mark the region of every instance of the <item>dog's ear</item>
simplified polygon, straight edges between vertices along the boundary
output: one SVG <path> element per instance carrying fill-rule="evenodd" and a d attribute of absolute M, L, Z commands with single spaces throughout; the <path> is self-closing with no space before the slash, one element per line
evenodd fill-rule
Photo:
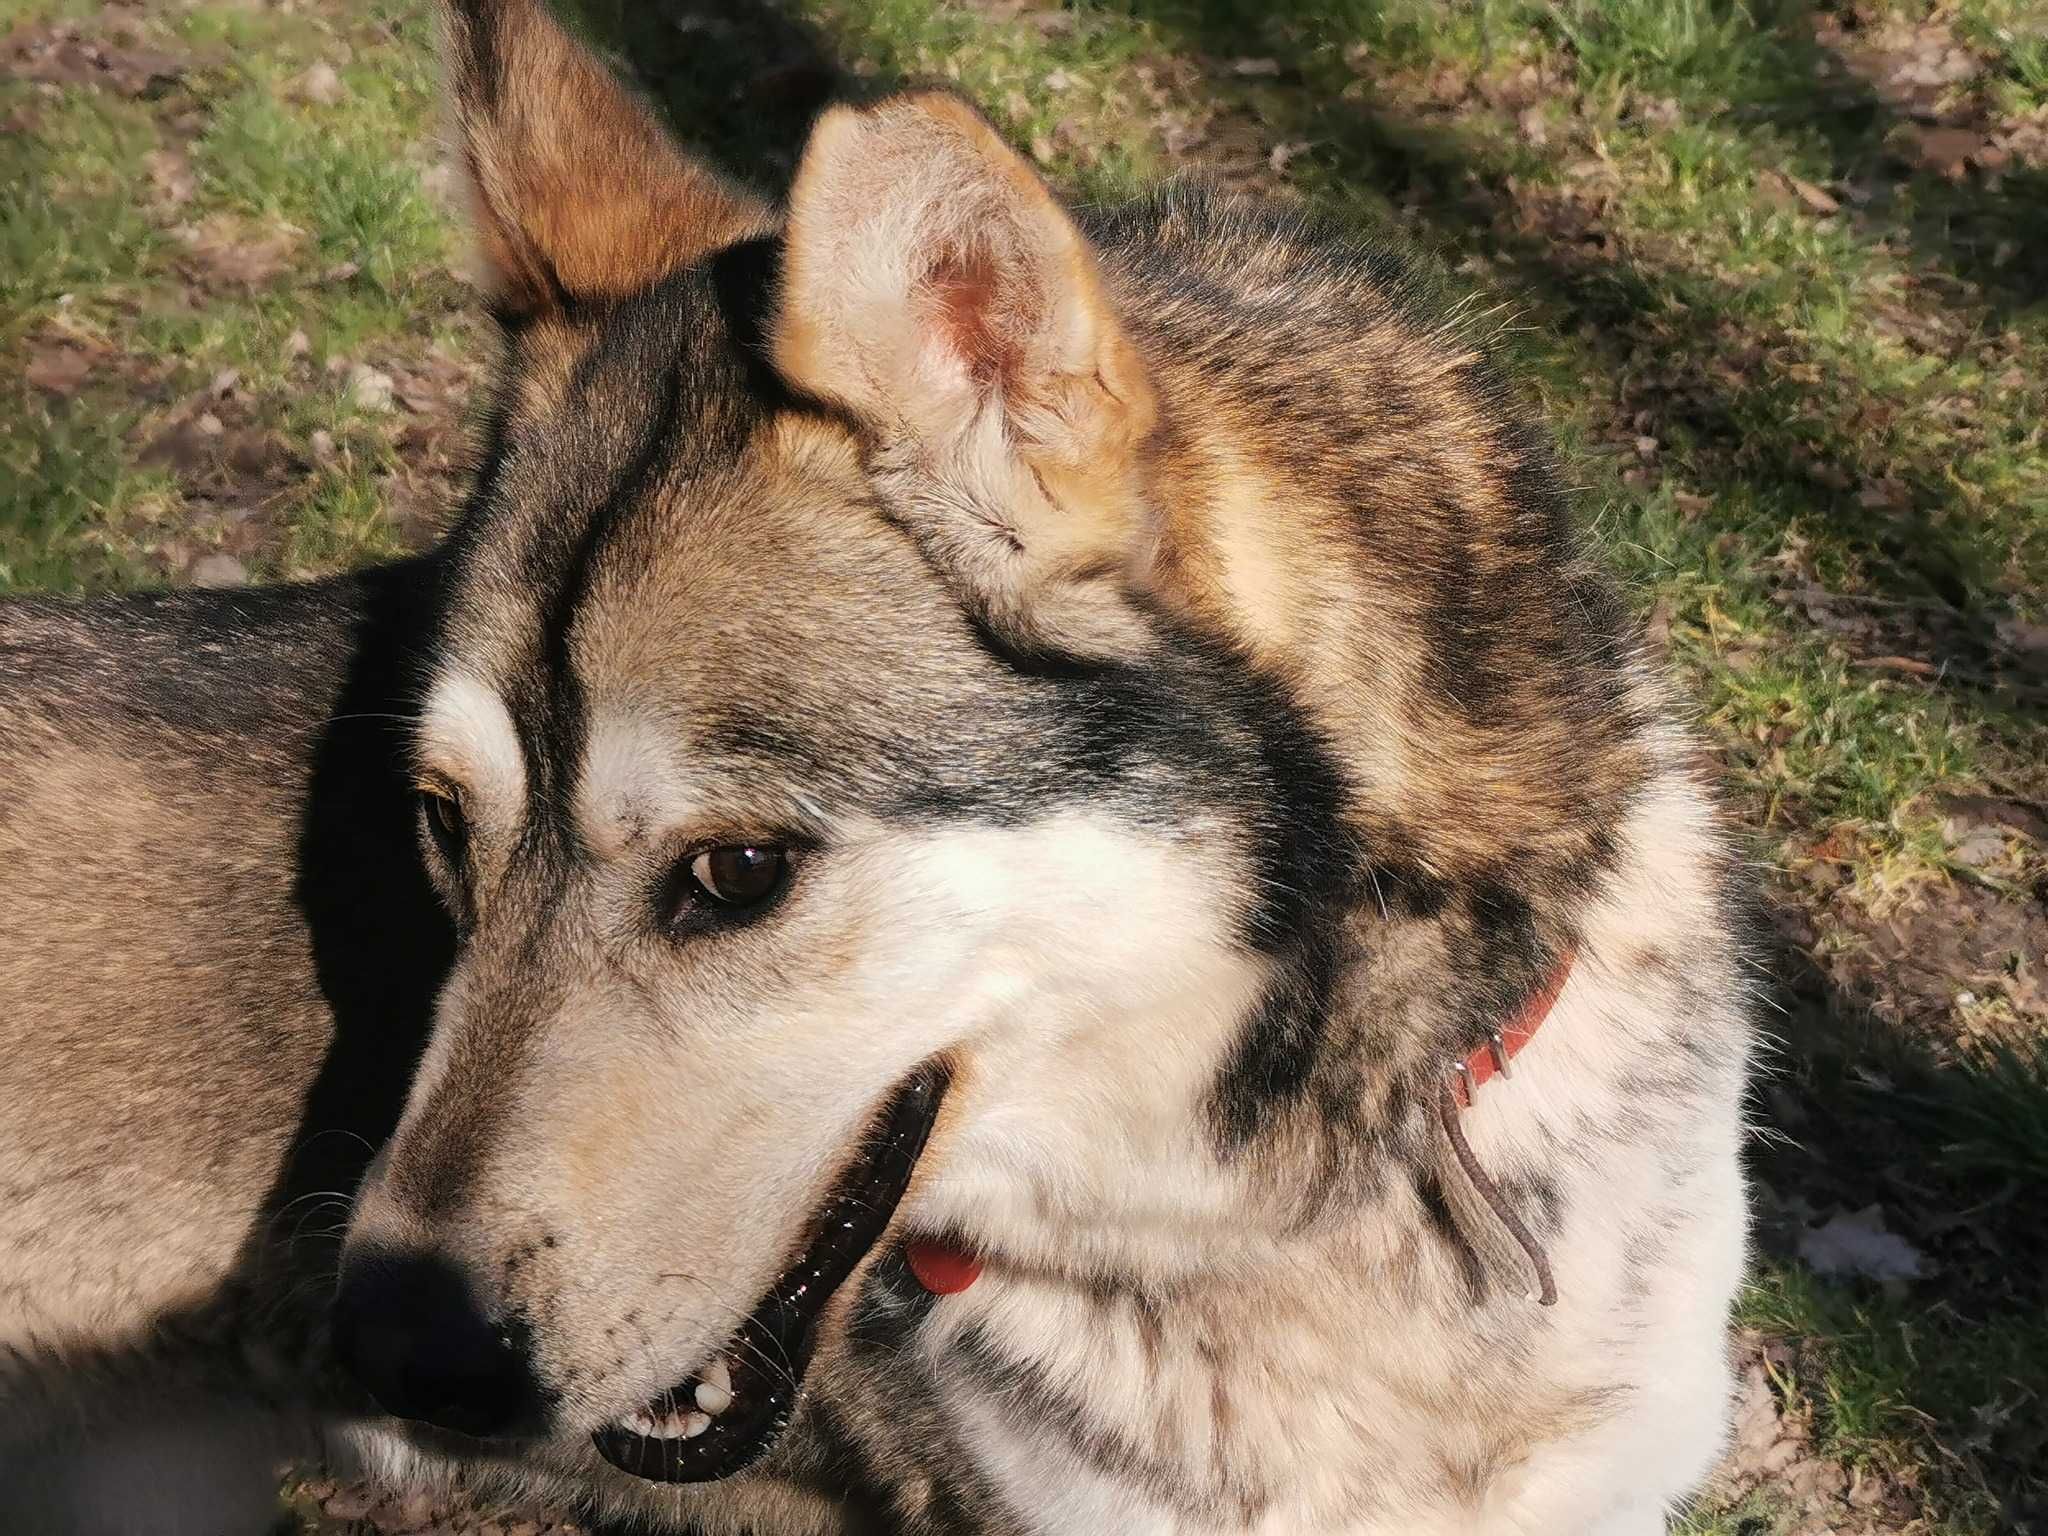
<path fill-rule="evenodd" d="M 540 0 L 448 0 L 444 7 L 446 64 L 457 145 L 467 177 L 486 276 L 500 310 L 515 317 L 556 310 L 569 300 L 618 298 L 644 288 L 681 265 L 770 226 L 766 204 L 686 156 L 649 110 L 626 91 L 601 62 L 565 33 Z"/>
<path fill-rule="evenodd" d="M 828 112 L 814 128 L 791 190 L 782 292 L 771 335 L 776 366 L 797 389 L 841 406 L 866 428 L 882 493 L 994 619 L 1026 640 L 1094 651 L 1116 648 L 1136 630 L 1122 596 L 1146 545 L 1142 463 L 1157 411 L 1143 360 L 1111 306 L 1094 250 L 1043 181 L 969 105 L 945 93 L 925 92 Z"/>

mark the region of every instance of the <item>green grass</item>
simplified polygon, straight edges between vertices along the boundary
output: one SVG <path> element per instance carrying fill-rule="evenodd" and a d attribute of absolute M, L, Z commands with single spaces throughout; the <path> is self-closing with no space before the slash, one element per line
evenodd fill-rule
<path fill-rule="evenodd" d="M 1022 11 L 930 0 L 790 0 L 793 24 L 734 5 L 721 30 L 681 32 L 630 0 L 573 0 L 579 24 L 634 65 L 690 138 L 767 183 L 788 172 L 805 112 L 759 80 L 807 26 L 875 89 L 906 78 L 952 79 L 1080 199 L 1110 199 L 1189 164 L 1307 200 L 1335 220 L 1419 251 L 1451 293 L 1507 300 L 1505 347 L 1561 442 L 1596 544 L 1667 638 L 1776 904 L 1809 922 L 1809 963 L 1841 970 L 1898 911 L 1921 903 L 1931 943 L 1962 894 L 2024 904 L 2048 872 L 2039 849 L 1991 870 L 1958 862 L 1939 807 L 1959 792 L 2048 800 L 2048 730 L 2000 635 L 2048 619 L 2048 171 L 2023 161 L 1954 180 L 1913 162 L 1907 116 L 1815 30 L 1816 10 L 1781 0 L 1086 0 Z M 191 61 L 175 89 L 149 100 L 0 80 L 0 111 L 26 123 L 0 149 L 0 589 L 102 588 L 175 577 L 177 556 L 231 537 L 222 505 L 141 458 L 141 446 L 225 369 L 238 376 L 230 426 L 275 434 L 293 466 L 267 489 L 256 575 L 332 569 L 399 549 L 388 485 L 405 460 L 395 418 L 358 408 L 344 388 L 347 364 L 402 367 L 437 347 L 477 354 L 471 302 L 446 269 L 462 245 L 425 181 L 440 123 L 424 4 L 317 0 L 290 14 L 231 3 L 145 13 L 152 43 Z M 1825 1191 L 1829 1206 L 1969 1213 L 1937 1246 L 1938 1273 L 1901 1294 L 1819 1279 L 1783 1257 L 1765 1267 L 1744 1306 L 1750 1323 L 1798 1344 L 1793 1393 L 1826 1453 L 1897 1480 L 1930 1532 L 1987 1533 L 2041 1505 L 2045 1450 L 2020 1427 L 2048 1418 L 2027 1384 L 2048 1381 L 2048 1262 L 2021 1192 L 2048 1173 L 2048 1061 L 2035 1024 L 2000 1002 L 2003 1037 L 1978 1039 L 1878 967 L 1847 991 L 1826 980 L 1788 1016 L 1779 1091 L 1804 1118 L 1758 1160 L 1773 1188 Z M 2048 109 L 2048 15 L 2036 0 L 1883 0 L 1857 9 L 1853 49 L 1962 46 L 1977 63 L 1944 110 L 1995 134 Z M 281 271 L 249 284 L 195 274 L 191 230 L 287 240 Z M 102 361 L 69 399 L 24 383 L 22 364 L 63 336 L 90 340 Z M 1767 1490 L 1733 1508 L 1696 1511 L 1696 1536 L 1789 1529 L 1789 1509 Z M 143 196 L 151 152 L 182 156 L 193 190 L 176 208 Z M 85 0 L 0 0 L 0 27 L 96 16 Z M 326 59 L 346 90 L 333 106 L 300 100 L 292 82 Z M 1834 850 L 1840 878 L 1817 890 L 1798 873 L 1817 850 Z"/>
<path fill-rule="evenodd" d="M 0 112 L 17 112 L 33 131 L 0 138 L 0 343 L 12 361 L 0 385 L 11 428 L 0 436 L 0 587 L 89 589 L 162 579 L 174 560 L 211 548 L 236 506 L 193 505 L 170 476 L 134 468 L 148 434 L 227 369 L 239 375 L 233 407 L 217 410 L 231 428 L 277 429 L 304 463 L 312 430 L 355 431 L 360 449 L 340 468 L 284 487 L 262 486 L 264 535 L 248 553 L 255 575 L 315 572 L 399 549 L 378 485 L 396 455 L 363 439 L 376 421 L 350 409 L 320 369 L 331 359 L 388 363 L 417 355 L 471 307 L 446 267 L 458 243 L 421 184 L 440 119 L 425 8 L 387 4 L 348 10 L 338 23 L 227 4 L 150 17 L 146 46 L 186 61 L 180 80 L 162 95 L 137 101 L 103 89 L 0 82 Z M 52 395 L 20 378 L 25 361 L 66 333 L 92 338 L 98 362 L 75 396 Z M 342 99 L 331 106 L 299 99 L 294 81 L 330 53 L 341 57 Z M 150 155 L 175 156 L 184 166 L 190 196 L 176 205 L 148 196 Z M 276 269 L 239 276 L 194 242 L 210 242 L 225 262 L 268 240 L 280 246 Z M 9 22 L 25 26 L 80 12 L 77 7 L 15 4 Z M 309 338 L 303 357 L 287 347 L 294 331 Z"/>
<path fill-rule="evenodd" d="M 1994 1329 L 1948 1307 L 1867 1287 L 1824 1283 L 1796 1265 L 1777 1261 L 1764 1267 L 1742 1302 L 1744 1321 L 1770 1334 L 1801 1341 L 1805 1353 L 1792 1389 L 1814 1416 L 1822 1451 L 1851 1467 L 1872 1468 L 1929 1492 L 1927 1516 L 1940 1530 L 1961 1533 L 2002 1529 L 2001 1492 L 1986 1481 L 1986 1470 L 2002 1458 L 2023 1459 L 2039 1497 L 2043 1386 L 2035 1367 L 2048 1356 L 2048 1319 L 2032 1308 L 2002 1315 Z"/>

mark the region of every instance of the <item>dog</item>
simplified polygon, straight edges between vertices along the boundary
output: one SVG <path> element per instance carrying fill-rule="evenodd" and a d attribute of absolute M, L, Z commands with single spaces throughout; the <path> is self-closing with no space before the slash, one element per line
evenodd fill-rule
<path fill-rule="evenodd" d="M 1582 551 L 1549 448 L 1479 344 L 1396 256 L 1282 211 L 1181 188 L 1077 215 L 958 97 L 918 91 L 822 115 L 779 207 L 688 155 L 532 0 L 463 0 L 446 7 L 450 94 L 478 241 L 504 335 L 468 511 L 431 565 L 428 621 L 403 647 L 403 760 L 416 791 L 417 847 L 369 850 L 355 870 L 430 879 L 450 923 L 391 908 L 365 920 L 412 935 L 398 1011 L 434 996 L 402 1110 L 355 1188 L 326 1326 L 307 1325 L 310 1381 L 329 1348 L 348 1380 L 291 1418 L 389 1477 L 540 1489 L 647 1528 L 727 1533 L 1639 1533 L 1659 1530 L 1718 1454 L 1731 1384 L 1725 1325 L 1745 1257 L 1741 1106 L 1752 1038 L 1742 888 L 1704 758 L 1615 593 Z M 94 1212 L 6 1293 L 57 1299 L 82 1334 L 221 1285 L 286 1208 L 252 1177 L 217 1199 L 190 1172 L 223 1144 L 270 1164 L 306 1116 L 265 1083 L 304 1083 L 333 1028 L 280 890 L 357 855 L 292 848 L 307 791 L 302 722 L 326 719 L 347 666 L 326 624 L 279 622 L 273 674 L 306 676 L 132 796 L 189 826 L 170 869 L 230 931 L 285 936 L 286 963 L 147 972 L 177 994 L 163 1026 L 128 1011 L 108 919 L 162 837 L 93 775 L 134 778 L 81 724 L 36 731 L 8 776 L 72 807 L 68 848 L 116 846 L 110 880 L 16 884 L 33 936 L 0 972 L 0 1015 L 22 1039 L 11 1104 L 90 1048 L 115 1059 L 0 1161 L 55 1211 L 94 1138 L 131 1147 L 227 1105 L 217 1140 L 133 1153 L 179 1182 L 131 1210 L 90 1166 L 69 1207 Z M 142 632 L 79 674 L 117 755 L 189 734 Z M 304 1022 L 275 1060 L 191 1047 L 195 1018 L 261 1040 L 279 996 Z M 94 1313 L 87 1254 L 117 1233 L 137 1279 Z M 16 674 L 36 678 L 40 625 L 93 621 L 31 615 Z M 130 1024 L 177 1067 L 132 1074 Z M 10 806 L 0 836 L 42 846 L 41 817 Z"/>

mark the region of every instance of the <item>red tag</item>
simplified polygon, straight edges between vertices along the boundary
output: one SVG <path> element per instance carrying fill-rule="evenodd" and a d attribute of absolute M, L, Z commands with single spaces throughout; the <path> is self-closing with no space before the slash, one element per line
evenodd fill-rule
<path fill-rule="evenodd" d="M 907 1245 L 906 1258 L 911 1271 L 927 1291 L 938 1296 L 962 1293 L 976 1282 L 983 1270 L 983 1262 L 979 1256 L 950 1245 L 929 1239 L 913 1239 Z"/>

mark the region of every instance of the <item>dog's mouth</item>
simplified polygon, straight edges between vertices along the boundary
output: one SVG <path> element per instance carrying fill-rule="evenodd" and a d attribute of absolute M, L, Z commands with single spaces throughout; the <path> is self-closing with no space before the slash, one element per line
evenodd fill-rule
<path fill-rule="evenodd" d="M 696 1371 L 637 1410 L 593 1433 L 595 1448 L 610 1464 L 640 1478 L 671 1483 L 707 1482 L 736 1474 L 768 1452 L 789 1421 L 814 1341 L 815 1326 L 828 1300 L 880 1239 L 891 1220 L 929 1135 L 949 1078 L 941 1068 L 926 1065 L 898 1087 L 863 1143 L 863 1150 L 809 1224 L 807 1246 L 720 1350 Z"/>

